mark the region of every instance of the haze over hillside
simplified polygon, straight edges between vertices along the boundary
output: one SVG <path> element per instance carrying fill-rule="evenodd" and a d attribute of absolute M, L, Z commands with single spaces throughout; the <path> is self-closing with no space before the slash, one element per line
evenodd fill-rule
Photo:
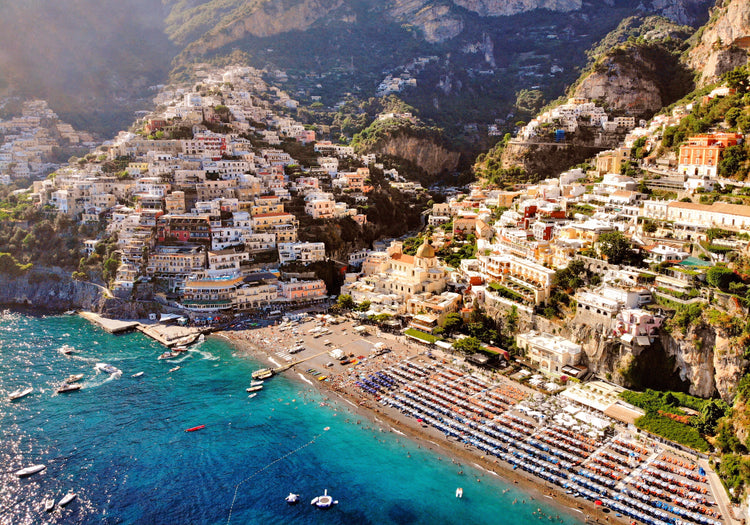
<path fill-rule="evenodd" d="M 564 92 L 586 62 L 585 51 L 629 15 L 646 12 L 661 14 L 682 23 L 699 24 L 706 20 L 709 0 L 646 1 L 626 0 L 523 0 L 511 3 L 501 0 L 456 0 L 439 2 L 424 0 L 171 0 L 64 0 L 53 2 L 32 1 L 7 3 L 0 7 L 0 89 L 13 94 L 45 98 L 61 116 L 81 128 L 110 133 L 131 123 L 135 109 L 149 109 L 150 86 L 170 79 L 189 79 L 193 64 L 208 61 L 220 64 L 229 55 L 240 56 L 252 65 L 290 72 L 288 87 L 300 99 L 319 95 L 325 105 L 332 105 L 348 92 L 365 99 L 374 95 L 379 84 L 389 75 L 398 78 L 417 57 L 434 56 L 435 60 L 412 74 L 419 87 L 405 90 L 398 95 L 419 110 L 423 117 L 458 134 L 466 124 L 518 119 L 515 93 L 528 87 L 540 90 L 540 101 L 550 101 Z"/>

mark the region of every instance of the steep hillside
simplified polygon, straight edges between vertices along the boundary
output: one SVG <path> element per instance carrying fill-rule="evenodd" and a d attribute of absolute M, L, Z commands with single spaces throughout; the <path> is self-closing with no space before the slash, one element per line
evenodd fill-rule
<path fill-rule="evenodd" d="M 719 0 L 713 11 L 709 22 L 696 35 L 696 43 L 687 56 L 687 63 L 693 68 L 700 72 L 699 84 L 704 85 L 715 81 L 723 74 L 737 67 L 748 63 L 748 54 L 750 50 L 750 3 L 745 0 Z"/>
<path fill-rule="evenodd" d="M 150 106 L 148 86 L 165 80 L 169 63 L 176 51 L 164 33 L 163 19 L 165 15 L 160 5 L 150 0 L 66 0 L 54 2 L 30 0 L 21 2 L 0 2 L 0 96 L 9 94 L 47 99 L 58 114 L 77 128 L 108 134 L 130 124 L 135 109 L 146 109 Z"/>

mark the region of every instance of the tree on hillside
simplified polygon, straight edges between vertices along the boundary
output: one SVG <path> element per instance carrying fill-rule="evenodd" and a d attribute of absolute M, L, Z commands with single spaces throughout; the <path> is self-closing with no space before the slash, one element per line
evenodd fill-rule
<path fill-rule="evenodd" d="M 443 322 L 442 326 L 444 333 L 449 334 L 459 330 L 463 325 L 463 321 L 461 315 L 457 313 L 449 313 Z"/>
<path fill-rule="evenodd" d="M 355 304 L 353 299 L 351 295 L 347 294 L 342 294 L 338 297 L 337 304 L 340 308 L 350 310 L 354 308 Z"/>
<path fill-rule="evenodd" d="M 472 354 L 476 353 L 480 351 L 482 347 L 480 340 L 474 337 L 467 337 L 457 341 L 453 344 L 453 348 L 465 354 Z"/>
<path fill-rule="evenodd" d="M 600 254 L 606 258 L 609 263 L 616 264 L 628 263 L 630 264 L 637 263 L 637 253 L 631 247 L 630 241 L 619 231 L 614 231 L 601 234 L 598 241 Z"/>
<path fill-rule="evenodd" d="M 740 279 L 736 273 L 724 266 L 714 266 L 707 271 L 706 278 L 709 284 L 723 291 L 727 291 L 731 283 L 736 282 Z"/>

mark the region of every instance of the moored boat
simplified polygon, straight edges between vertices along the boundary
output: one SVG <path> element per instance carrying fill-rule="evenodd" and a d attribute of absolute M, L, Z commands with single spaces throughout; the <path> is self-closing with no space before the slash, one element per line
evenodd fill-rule
<path fill-rule="evenodd" d="M 327 494 L 327 489 L 324 490 L 324 495 L 316 497 L 311 501 L 311 505 L 314 505 L 319 508 L 326 509 L 336 504 L 338 504 L 338 500 L 333 500 L 333 498 Z"/>
<path fill-rule="evenodd" d="M 252 381 L 250 386 L 252 387 L 257 386 L 262 386 L 264 383 L 264 381 L 260 380 L 262 381 Z"/>
<path fill-rule="evenodd" d="M 54 498 L 46 498 L 44 501 L 44 508 L 45 512 L 50 512 L 54 509 L 55 503 L 55 502 Z"/>
<path fill-rule="evenodd" d="M 168 371 L 171 372 L 169 373 L 174 372 L 180 369 L 180 366 L 176 366 L 172 368 Z"/>
<path fill-rule="evenodd" d="M 253 380 L 262 380 L 267 379 L 273 376 L 274 372 L 272 369 L 265 368 L 265 369 L 258 370 L 252 373 L 251 376 Z"/>
<path fill-rule="evenodd" d="M 258 393 L 253 393 L 249 395 L 248 398 L 252 398 L 258 395 L 256 394 Z"/>
<path fill-rule="evenodd" d="M 141 376 L 145 373 L 142 371 L 140 372 L 138 372 L 132 375 L 131 377 L 136 378 Z"/>
<path fill-rule="evenodd" d="M 181 354 L 180 353 L 176 351 L 164 351 L 158 358 L 159 360 L 172 359 L 177 357 Z"/>
<path fill-rule="evenodd" d="M 59 506 L 63 507 L 67 505 L 73 501 L 77 496 L 75 493 L 68 493 L 60 500 L 59 505 Z"/>
<path fill-rule="evenodd" d="M 259 391 L 263 389 L 263 386 L 261 385 L 257 385 L 259 386 L 253 386 L 246 389 L 246 392 L 250 393 Z"/>
<path fill-rule="evenodd" d="M 29 388 L 21 389 L 17 390 L 10 393 L 8 396 L 9 401 L 14 401 L 21 398 L 26 396 L 32 392 L 33 388 L 31 387 L 27 387 Z"/>
<path fill-rule="evenodd" d="M 74 383 L 81 380 L 84 376 L 84 374 L 74 374 L 70 376 L 64 381 L 67 383 Z"/>
<path fill-rule="evenodd" d="M 185 432 L 194 432 L 205 428 L 205 425 L 200 425 L 198 426 L 186 429 Z"/>
<path fill-rule="evenodd" d="M 299 502 L 299 494 L 295 494 L 290 492 L 288 496 L 284 499 L 288 504 L 293 505 Z"/>
<path fill-rule="evenodd" d="M 70 384 L 68 383 L 63 383 L 61 386 L 56 389 L 57 394 L 58 393 L 64 393 L 76 391 L 80 390 L 82 387 L 82 385 L 77 383 Z"/>
<path fill-rule="evenodd" d="M 462 498 L 463 496 L 463 489 L 460 487 L 459 486 L 456 490 L 455 494 L 456 498 Z"/>
<path fill-rule="evenodd" d="M 38 464 L 28 467 L 26 467 L 15 472 L 15 475 L 20 478 L 27 477 L 31 476 L 42 471 L 47 467 L 43 464 Z"/>

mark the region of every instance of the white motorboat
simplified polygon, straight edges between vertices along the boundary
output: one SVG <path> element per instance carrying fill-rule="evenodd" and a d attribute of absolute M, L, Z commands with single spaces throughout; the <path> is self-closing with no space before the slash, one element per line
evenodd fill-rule
<path fill-rule="evenodd" d="M 261 385 L 257 385 L 259 386 L 252 386 L 246 389 L 247 392 L 250 393 L 259 391 L 263 389 L 263 386 Z"/>
<path fill-rule="evenodd" d="M 258 393 L 253 393 L 249 395 L 248 398 L 252 398 L 258 395 L 256 394 Z"/>
<path fill-rule="evenodd" d="M 174 372 L 180 369 L 180 366 L 177 366 L 172 368 L 168 371 L 171 372 L 169 373 Z"/>
<path fill-rule="evenodd" d="M 61 500 L 60 499 L 59 506 L 64 507 L 73 501 L 77 496 L 76 494 L 71 492 L 71 493 L 66 494 Z"/>
<path fill-rule="evenodd" d="M 324 490 L 324 495 L 316 497 L 311 501 L 311 505 L 314 505 L 319 508 L 325 509 L 329 508 L 334 505 L 338 504 L 338 500 L 333 500 L 333 498 L 327 494 L 327 489 Z"/>
<path fill-rule="evenodd" d="M 47 467 L 43 464 L 39 464 L 28 467 L 24 468 L 15 472 L 15 475 L 20 478 L 27 477 L 31 476 L 42 471 Z"/>
<path fill-rule="evenodd" d="M 75 351 L 74 347 L 71 346 L 66 344 L 64 344 L 59 348 L 59 352 L 65 355 L 69 355 L 73 353 Z"/>
<path fill-rule="evenodd" d="M 131 377 L 135 378 L 140 377 L 145 373 L 143 371 L 135 373 Z"/>
<path fill-rule="evenodd" d="M 76 391 L 80 390 L 82 387 L 82 385 L 77 383 L 70 384 L 68 383 L 63 383 L 61 386 L 56 389 L 57 394 L 58 393 L 64 393 Z"/>
<path fill-rule="evenodd" d="M 55 502 L 54 498 L 46 498 L 44 501 L 44 508 L 45 512 L 50 512 L 53 510 L 55 506 Z"/>
<path fill-rule="evenodd" d="M 11 392 L 8 396 L 9 401 L 14 401 L 23 397 L 24 397 L 29 394 L 33 391 L 33 387 L 29 387 L 25 389 L 21 389 Z"/>
<path fill-rule="evenodd" d="M 168 351 L 161 353 L 158 358 L 159 360 L 163 360 L 172 359 L 177 357 L 181 354 L 180 353 L 175 351 Z"/>
<path fill-rule="evenodd" d="M 291 505 L 295 504 L 299 502 L 299 494 L 295 494 L 290 492 L 288 496 L 285 499 L 286 502 Z"/>
<path fill-rule="evenodd" d="M 74 374 L 70 376 L 64 381 L 67 383 L 74 383 L 81 380 L 84 376 L 84 374 Z"/>
<path fill-rule="evenodd" d="M 112 365 L 105 363 L 96 363 L 95 368 L 101 371 L 111 374 L 115 374 L 121 372 L 120 370 Z"/>
<path fill-rule="evenodd" d="M 455 494 L 456 498 L 460 498 L 459 499 L 463 497 L 463 490 L 460 486 L 458 489 L 457 487 Z"/>
<path fill-rule="evenodd" d="M 258 386 L 262 386 L 264 383 L 264 381 L 252 381 L 250 386 L 253 387 Z"/>

